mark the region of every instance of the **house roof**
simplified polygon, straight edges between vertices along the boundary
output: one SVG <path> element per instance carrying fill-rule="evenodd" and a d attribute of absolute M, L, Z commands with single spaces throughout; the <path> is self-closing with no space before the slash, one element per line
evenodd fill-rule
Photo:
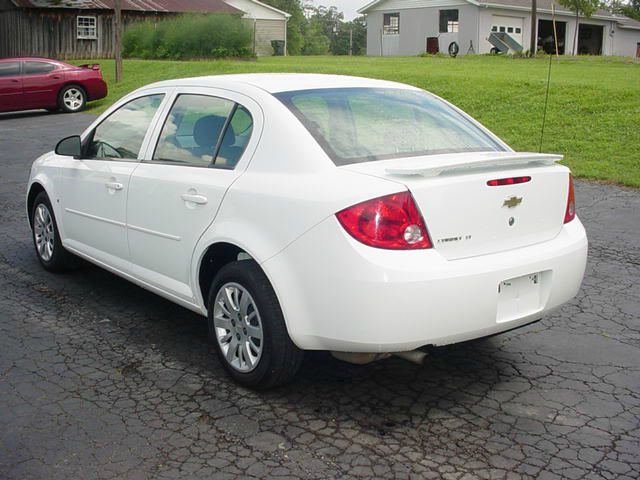
<path fill-rule="evenodd" d="M 531 11 L 531 0 L 461 0 L 461 3 L 466 2 L 479 6 L 514 10 Z M 616 21 L 621 28 L 625 28 L 640 29 L 640 22 L 623 15 L 615 14 L 605 10 L 599 9 L 593 14 L 594 18 Z M 546 12 L 550 13 L 555 3 L 555 11 L 560 14 L 567 15 L 565 14 L 576 15 L 570 9 L 561 5 L 553 0 L 537 0 L 537 10 L 540 12 Z M 374 0 L 369 3 L 358 10 L 359 13 L 365 14 L 376 7 L 384 3 L 387 0 Z M 412 7 L 407 8 L 415 8 L 417 1 L 411 1 Z M 425 6 L 428 6 L 428 2 L 425 2 Z"/>
<path fill-rule="evenodd" d="M 160 12 L 174 13 L 193 12 L 243 14 L 244 12 L 228 4 L 222 0 L 122 0 L 121 4 L 123 11 L 137 11 Z M 65 0 L 56 2 L 55 0 L 12 0 L 14 5 L 21 8 L 36 8 L 69 9 L 114 10 L 114 0 Z"/>

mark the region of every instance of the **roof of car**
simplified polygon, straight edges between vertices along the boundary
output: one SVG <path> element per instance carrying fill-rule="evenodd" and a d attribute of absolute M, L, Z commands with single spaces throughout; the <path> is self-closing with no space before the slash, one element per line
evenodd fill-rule
<path fill-rule="evenodd" d="M 155 83 L 147 87 L 191 86 L 208 87 L 231 87 L 239 84 L 250 85 L 272 93 L 291 91 L 334 88 L 390 88 L 415 89 L 415 87 L 395 82 L 350 76 L 321 74 L 281 73 L 259 73 L 257 74 L 235 74 L 199 77 L 172 80 Z"/>

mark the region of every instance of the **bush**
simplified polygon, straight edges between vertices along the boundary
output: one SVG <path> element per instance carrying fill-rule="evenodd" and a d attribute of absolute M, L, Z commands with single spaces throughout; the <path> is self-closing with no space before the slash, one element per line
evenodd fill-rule
<path fill-rule="evenodd" d="M 123 35 L 123 56 L 147 59 L 184 59 L 207 58 L 246 57 L 253 56 L 251 45 L 253 37 L 252 28 L 238 16 L 227 14 L 188 14 L 156 22 L 150 21 L 139 22 L 128 27 Z"/>

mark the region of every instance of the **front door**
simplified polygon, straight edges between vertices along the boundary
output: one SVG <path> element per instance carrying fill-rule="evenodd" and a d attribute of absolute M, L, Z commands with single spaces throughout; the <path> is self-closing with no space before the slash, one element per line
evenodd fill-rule
<path fill-rule="evenodd" d="M 131 100 L 113 112 L 83 139 L 83 154 L 81 159 L 73 159 L 68 157 L 58 179 L 62 210 L 65 244 L 70 247 L 118 269 L 126 269 L 129 257 L 126 227 L 126 203 L 131 175 L 138 164 L 138 157 L 149 128 L 162 101 L 164 94 L 151 94 Z"/>
<path fill-rule="evenodd" d="M 22 80 L 19 61 L 0 61 L 0 112 L 18 110 L 22 108 Z"/>
<path fill-rule="evenodd" d="M 162 128 L 157 128 L 157 142 L 150 144 L 147 159 L 142 161 L 131 177 L 128 201 L 128 235 L 133 273 L 139 278 L 187 301 L 194 300 L 190 281 L 192 256 L 197 241 L 214 219 L 227 190 L 241 172 L 235 168 L 243 153 L 253 129 L 252 116 L 246 108 L 228 97 L 228 93 L 217 95 L 209 89 L 178 92 Z"/>
<path fill-rule="evenodd" d="M 28 108 L 38 108 L 55 107 L 57 103 L 57 95 L 58 89 L 63 79 L 63 74 L 57 65 L 49 62 L 41 61 L 25 61 L 23 64 L 23 89 L 25 105 Z"/>

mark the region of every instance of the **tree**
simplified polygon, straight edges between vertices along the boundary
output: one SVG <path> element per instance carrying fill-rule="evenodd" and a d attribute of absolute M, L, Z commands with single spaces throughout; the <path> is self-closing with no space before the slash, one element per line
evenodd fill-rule
<path fill-rule="evenodd" d="M 351 46 L 353 55 L 362 55 L 366 54 L 366 26 L 365 17 L 358 17 L 352 21 L 339 24 L 339 30 L 335 36 L 331 46 L 331 53 L 335 55 L 349 55 Z"/>
<path fill-rule="evenodd" d="M 122 29 L 121 6 L 121 0 L 115 0 L 114 5 L 114 46 L 115 68 L 115 81 L 120 82 L 122 78 Z"/>
<path fill-rule="evenodd" d="M 573 55 L 577 54 L 577 37 L 579 25 L 579 17 L 581 13 L 586 18 L 590 18 L 596 11 L 600 5 L 600 0 L 559 0 L 559 3 L 576 13 L 576 22 L 573 45 Z"/>
<path fill-rule="evenodd" d="M 304 40 L 304 45 L 302 51 L 302 55 L 325 55 L 329 53 L 330 43 L 331 43 L 329 39 L 325 34 L 324 30 L 324 26 L 319 19 L 312 17 L 306 23 L 303 30 Z"/>
<path fill-rule="evenodd" d="M 532 0 L 531 17 L 531 26 L 530 45 L 530 49 L 529 53 L 532 57 L 536 55 L 537 49 L 537 0 Z"/>

